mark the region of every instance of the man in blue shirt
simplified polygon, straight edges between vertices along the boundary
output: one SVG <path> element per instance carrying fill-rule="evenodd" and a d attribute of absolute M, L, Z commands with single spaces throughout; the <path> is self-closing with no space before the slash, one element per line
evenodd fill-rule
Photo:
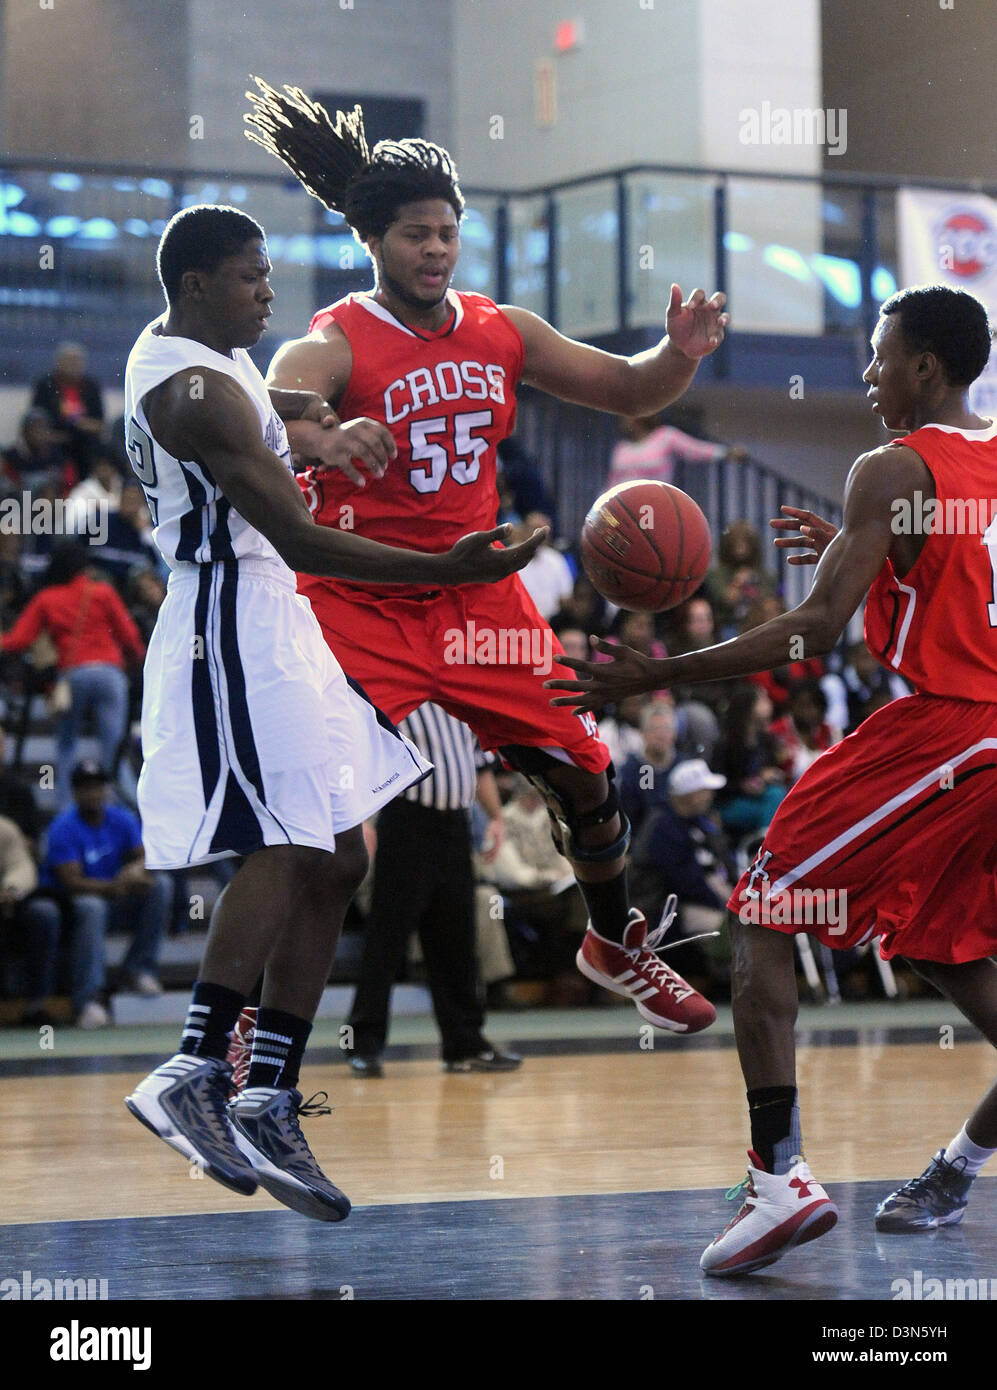
<path fill-rule="evenodd" d="M 77 764 L 72 774 L 73 808 L 57 816 L 49 827 L 46 854 L 39 873 L 42 887 L 69 897 L 72 909 L 72 996 L 77 1025 L 84 1028 L 104 1027 L 111 1020 L 99 997 L 105 985 L 105 935 L 110 928 L 132 929 L 134 936 L 122 966 L 123 977 L 140 993 L 149 997 L 162 992 L 155 971 L 172 895 L 172 884 L 167 876 L 146 871 L 138 817 L 121 806 L 108 804 L 108 775 L 96 761 L 85 760 Z"/>

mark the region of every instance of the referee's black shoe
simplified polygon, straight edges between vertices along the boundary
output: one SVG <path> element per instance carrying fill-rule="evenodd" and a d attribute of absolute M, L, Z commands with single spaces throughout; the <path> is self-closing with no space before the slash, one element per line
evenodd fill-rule
<path fill-rule="evenodd" d="M 352 1054 L 349 1059 L 349 1066 L 352 1073 L 356 1078 L 365 1079 L 381 1078 L 385 1075 L 381 1057 L 375 1054 L 370 1055 Z"/>
<path fill-rule="evenodd" d="M 468 1057 L 446 1061 L 445 1068 L 447 1072 L 456 1073 L 481 1072 L 492 1073 L 513 1071 L 520 1067 L 523 1059 L 519 1055 L 509 1052 L 503 1052 L 488 1043 L 483 1050 Z"/>

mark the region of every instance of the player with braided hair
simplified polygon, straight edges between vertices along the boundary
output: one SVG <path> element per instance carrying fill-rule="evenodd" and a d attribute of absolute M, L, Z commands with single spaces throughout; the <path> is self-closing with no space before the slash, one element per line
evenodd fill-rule
<path fill-rule="evenodd" d="M 316 314 L 306 336 L 281 348 L 270 368 L 272 387 L 315 390 L 346 423 L 336 428 L 294 424 L 291 446 L 311 464 L 298 478 L 317 522 L 399 545 L 441 549 L 468 530 L 492 526 L 497 512 L 496 445 L 514 430 L 517 383 L 534 385 L 562 399 L 619 414 L 649 415 L 677 399 L 691 382 L 700 360 L 721 343 L 728 320 L 722 295 L 696 290 L 686 303 L 673 285 L 667 313 L 668 336 L 647 352 L 625 359 L 569 339 L 531 312 L 452 289 L 464 202 L 453 162 L 445 149 L 424 140 L 383 141 L 368 149 L 360 107 L 334 118 L 297 87 L 278 90 L 257 79 L 247 135 L 281 160 L 324 206 L 342 214 L 374 262 L 374 291 L 350 296 Z M 679 1032 L 697 1032 L 715 1020 L 714 1007 L 660 960 L 643 915 L 629 906 L 625 862 L 630 830 L 612 784 L 613 768 L 594 719 L 551 708 L 541 682 L 562 649 L 516 577 L 491 587 L 469 584 L 447 592 L 409 585 L 391 590 L 301 575 L 299 581 L 336 656 L 377 705 L 396 721 L 429 699 L 472 727 L 484 749 L 496 749 L 539 787 L 550 810 L 556 840 L 572 864 L 592 920 L 577 959 L 587 977 L 633 999 L 641 1015 L 657 1026 Z"/>

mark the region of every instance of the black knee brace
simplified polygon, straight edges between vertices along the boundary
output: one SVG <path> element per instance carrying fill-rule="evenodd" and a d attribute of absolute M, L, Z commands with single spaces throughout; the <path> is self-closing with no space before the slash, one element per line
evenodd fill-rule
<path fill-rule="evenodd" d="M 622 856 L 630 845 L 631 825 L 622 810 L 614 782 L 615 770 L 611 762 L 607 770 L 609 784 L 607 797 L 600 806 L 580 813 L 568 795 L 550 782 L 547 776 L 549 768 L 564 765 L 543 749 L 517 745 L 498 749 L 503 759 L 526 777 L 544 799 L 551 820 L 552 834 L 557 849 L 565 858 L 585 863 L 606 862 Z M 612 844 L 594 849 L 586 849 L 579 844 L 579 832 L 590 826 L 602 825 L 617 814 L 621 817 L 621 834 Z"/>

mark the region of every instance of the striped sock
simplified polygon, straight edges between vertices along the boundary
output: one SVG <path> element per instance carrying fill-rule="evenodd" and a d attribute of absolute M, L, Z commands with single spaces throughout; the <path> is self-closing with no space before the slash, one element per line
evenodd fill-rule
<path fill-rule="evenodd" d="M 230 1035 L 235 1025 L 244 1002 L 245 996 L 226 987 L 208 982 L 198 981 L 194 987 L 179 1047 L 181 1053 L 224 1060 L 227 1053 Z"/>
<path fill-rule="evenodd" d="M 258 1011 L 249 1070 L 246 1087 L 274 1087 L 291 1089 L 297 1085 L 302 1058 L 312 1026 L 310 1022 L 285 1012 L 261 1006 Z"/>

